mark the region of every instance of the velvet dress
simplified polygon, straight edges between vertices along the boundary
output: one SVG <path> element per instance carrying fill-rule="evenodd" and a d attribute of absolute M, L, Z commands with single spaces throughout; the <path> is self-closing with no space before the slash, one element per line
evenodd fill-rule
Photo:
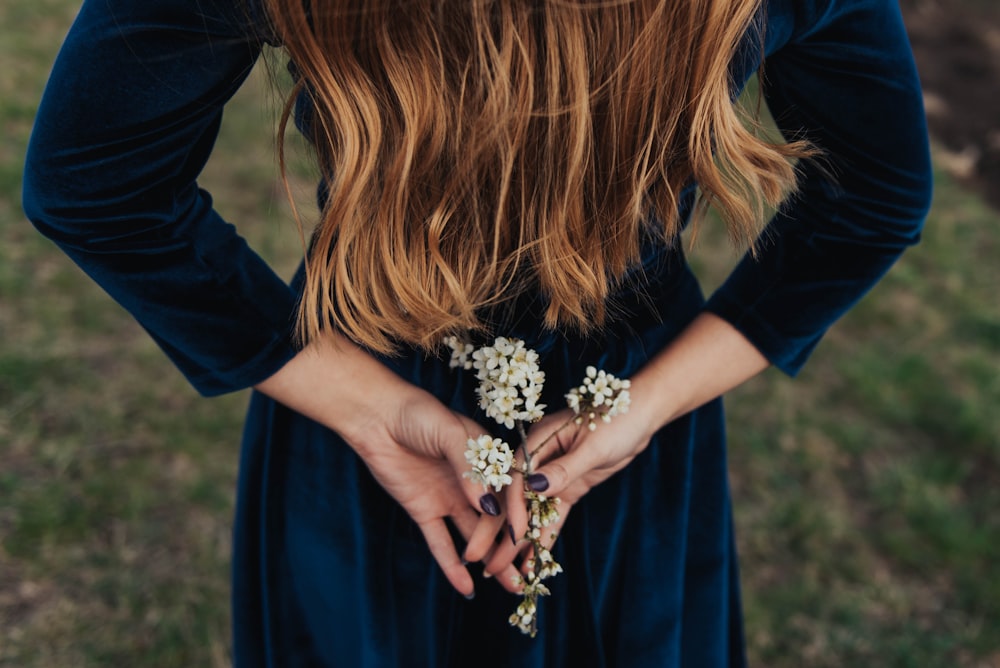
<path fill-rule="evenodd" d="M 530 640 L 506 624 L 518 600 L 472 570 L 478 596 L 469 602 L 449 587 L 411 519 L 379 486 L 339 435 L 256 393 L 251 400 L 242 447 L 233 555 L 234 654 L 236 666 L 519 666 L 715 667 L 745 664 L 721 402 L 713 402 L 664 428 L 641 455 L 575 505 L 553 553 L 566 572 L 550 581 L 554 595 L 541 601 L 538 637 Z M 86 0 L 56 62 L 35 122 L 24 179 L 24 205 L 29 218 L 141 323 L 199 391 L 208 396 L 245 388 L 273 375 L 295 352 L 290 336 L 300 276 L 289 285 L 278 277 L 218 214 L 196 179 L 211 151 L 225 104 L 244 80 L 269 37 L 256 9 L 228 0 Z M 717 292 L 705 301 L 678 245 L 646 247 L 641 271 L 633 272 L 616 297 L 618 315 L 600 336 L 586 340 L 541 329 L 539 300 L 525 297 L 502 323 L 498 334 L 520 337 L 540 352 L 547 376 L 545 402 L 555 407 L 591 363 L 627 378 L 705 308 L 735 325 L 775 366 L 792 375 L 799 369 L 828 326 L 868 290 L 906 247 L 916 242 L 929 204 L 931 177 L 921 93 L 896 0 L 770 0 L 760 23 L 732 65 L 734 91 L 761 65 L 768 103 L 785 134 L 807 137 L 826 152 L 825 163 L 802 166 L 802 190 L 770 223 L 757 259 L 745 258 Z M 478 420 L 471 376 L 448 370 L 446 362 L 413 352 L 384 362 L 404 377 Z M 690 213 L 693 189 L 682 197 L 683 214 Z"/>

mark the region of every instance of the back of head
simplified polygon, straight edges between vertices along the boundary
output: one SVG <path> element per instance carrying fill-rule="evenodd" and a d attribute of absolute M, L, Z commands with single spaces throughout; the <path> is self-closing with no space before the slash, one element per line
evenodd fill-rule
<path fill-rule="evenodd" d="M 355 0 L 348 2 L 267 0 L 270 18 L 301 75 L 291 98 L 306 90 L 314 107 L 312 138 L 330 192 L 307 261 L 307 285 L 300 312 L 300 334 L 308 341 L 332 326 L 373 350 L 390 353 L 399 342 L 433 349 L 446 334 L 481 328 L 480 312 L 529 290 L 540 291 L 546 302 L 545 326 L 587 330 L 604 322 L 606 298 L 627 269 L 638 261 L 640 238 L 656 220 L 654 233 L 671 243 L 679 233 L 677 195 L 693 177 L 701 187 L 702 201 L 717 204 L 738 243 L 753 240 L 766 204 L 777 204 L 795 183 L 788 157 L 807 154 L 803 145 L 775 146 L 760 140 L 745 128 L 732 104 L 731 58 L 759 17 L 760 0 L 608 0 Z"/>

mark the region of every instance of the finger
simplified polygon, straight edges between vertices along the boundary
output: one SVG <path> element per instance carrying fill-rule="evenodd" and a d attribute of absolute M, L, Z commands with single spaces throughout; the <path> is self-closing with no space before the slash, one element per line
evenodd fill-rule
<path fill-rule="evenodd" d="M 538 468 L 525 479 L 525 484 L 529 489 L 547 496 L 557 496 L 561 493 L 575 481 L 591 470 L 599 468 L 603 463 L 602 454 L 599 448 L 579 446 L 572 449 L 566 454 L 550 460 Z"/>
<path fill-rule="evenodd" d="M 512 564 L 509 564 L 499 572 L 495 576 L 498 583 L 507 591 L 514 594 L 520 594 L 523 590 L 523 583 L 518 569 Z"/>
<path fill-rule="evenodd" d="M 530 569 L 529 566 L 534 557 L 534 546 L 529 543 L 527 548 L 524 553 L 519 572 L 522 576 L 526 575 Z"/>
<path fill-rule="evenodd" d="M 455 511 L 449 515 L 453 523 L 466 543 L 470 541 L 480 521 L 481 516 L 471 508 L 463 505 L 458 505 Z"/>
<path fill-rule="evenodd" d="M 505 491 L 505 495 L 507 515 L 507 525 L 501 536 L 499 544 L 487 562 L 485 568 L 487 574 L 497 574 L 512 564 L 524 548 L 525 544 L 523 538 L 528 526 L 528 519 L 521 474 L 516 473 L 512 476 L 514 481 Z M 522 456 L 519 451 L 519 461 Z"/>
<path fill-rule="evenodd" d="M 506 510 L 511 536 L 511 543 L 516 544 L 523 538 L 528 526 L 528 515 L 524 495 L 524 482 L 522 474 L 517 471 L 513 471 L 511 484 L 505 491 Z M 523 448 L 518 451 L 517 460 L 519 465 L 523 467 L 525 460 Z"/>
<path fill-rule="evenodd" d="M 505 589 L 511 593 L 518 594 L 522 593 L 523 585 L 520 574 L 513 560 L 518 555 L 509 540 L 506 521 L 504 524 L 504 529 L 496 536 L 494 548 L 487 556 L 484 561 L 483 574 L 484 578 L 494 578 Z M 491 571 L 488 564 L 494 564 L 494 558 L 500 550 L 510 551 L 512 556 L 505 561 L 497 561 Z"/>
<path fill-rule="evenodd" d="M 471 576 L 458 556 L 450 534 L 443 519 L 438 518 L 419 525 L 432 555 L 437 562 L 449 583 L 462 595 L 469 599 L 474 597 L 474 586 Z"/>
<path fill-rule="evenodd" d="M 467 562 L 476 562 L 483 561 L 495 546 L 494 540 L 500 530 L 506 532 L 506 517 L 502 515 L 495 517 L 484 515 L 478 519 L 470 536 L 463 556 Z"/>
<path fill-rule="evenodd" d="M 499 575 L 509 568 L 513 569 L 510 573 L 516 573 L 515 562 L 528 544 L 523 541 L 519 541 L 516 545 L 510 538 L 508 525 L 507 529 L 503 530 L 500 542 L 484 564 L 484 575 L 489 576 Z"/>

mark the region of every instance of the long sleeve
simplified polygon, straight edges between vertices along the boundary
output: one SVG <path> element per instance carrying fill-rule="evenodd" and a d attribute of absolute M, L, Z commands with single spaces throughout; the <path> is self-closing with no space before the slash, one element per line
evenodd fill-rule
<path fill-rule="evenodd" d="M 775 0 L 768 5 L 767 43 L 763 79 L 766 100 L 783 134 L 806 137 L 826 153 L 822 159 L 803 166 L 800 191 L 767 226 L 757 258 L 746 257 L 709 301 L 707 308 L 735 325 L 776 367 L 795 375 L 828 327 L 883 275 L 906 247 L 917 242 L 930 202 L 932 178 L 921 90 L 896 0 Z"/>
<path fill-rule="evenodd" d="M 209 156 L 220 125 L 223 106 L 247 76 L 261 49 L 244 4 L 225 0 L 86 0 L 57 58 L 35 121 L 24 176 L 24 207 L 29 218 L 141 323 L 200 392 L 210 395 L 246 387 L 272 374 L 294 354 L 290 334 L 296 296 L 213 209 L 211 198 L 195 182 Z"/>

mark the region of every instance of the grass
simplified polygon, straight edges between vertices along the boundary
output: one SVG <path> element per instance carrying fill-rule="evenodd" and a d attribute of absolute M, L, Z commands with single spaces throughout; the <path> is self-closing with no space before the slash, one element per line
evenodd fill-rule
<path fill-rule="evenodd" d="M 1000 283 L 1000 217 L 939 173 L 936 204 L 923 241 L 828 336 L 798 380 L 768 373 L 733 394 L 729 403 L 732 475 L 742 563 L 749 649 L 754 665 L 1000 666 L 1000 518 L 1000 412 L 1000 307 L 994 291 Z M 19 204 L 20 165 L 34 110 L 53 54 L 77 6 L 68 0 L 12 0 L 0 5 L 0 60 L 11 65 L 0 70 L 0 287 L 0 666 L 228 666 L 228 571 L 230 518 L 244 393 L 205 401 L 191 390 L 136 324 L 23 219 Z M 222 212 L 287 277 L 298 260 L 299 240 L 274 173 L 269 127 L 274 105 L 259 71 L 228 110 L 225 127 L 204 179 Z M 706 230 L 693 253 L 693 262 L 709 284 L 717 282 L 734 259 L 719 235 Z M 312 196 L 309 173 L 297 157 L 292 182 L 305 202 Z"/>
<path fill-rule="evenodd" d="M 758 666 L 840 666 L 848 664 L 901 666 L 1000 665 L 1000 580 L 994 566 L 1000 559 L 1000 487 L 1000 414 L 1000 306 L 994 293 L 1000 277 L 995 260 L 1000 242 L 996 224 L 1000 217 L 939 172 L 936 201 L 921 245 L 907 253 L 886 279 L 832 330 L 800 377 L 792 381 L 772 371 L 734 392 L 729 403 L 731 462 L 744 579 L 750 651 Z M 709 261 L 725 254 L 718 242 L 697 250 L 694 260 L 715 281 L 725 268 Z"/>

